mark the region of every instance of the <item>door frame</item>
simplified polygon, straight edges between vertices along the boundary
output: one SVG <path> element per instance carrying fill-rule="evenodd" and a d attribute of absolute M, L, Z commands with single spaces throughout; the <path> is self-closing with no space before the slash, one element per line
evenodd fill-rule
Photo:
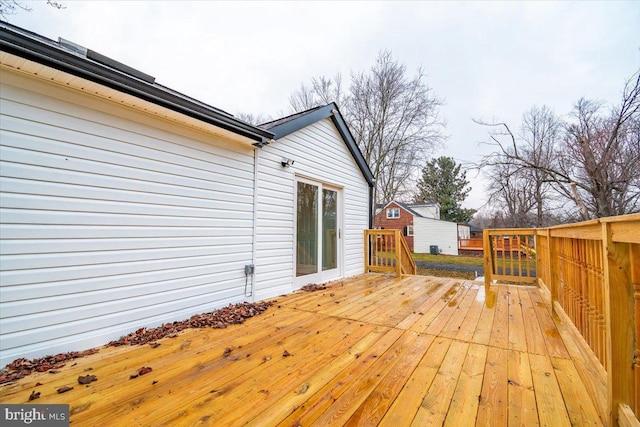
<path fill-rule="evenodd" d="M 307 284 L 314 283 L 323 283 L 342 278 L 344 267 L 343 257 L 344 251 L 344 219 L 343 188 L 337 185 L 300 175 L 295 175 L 294 184 L 293 227 L 293 289 L 296 290 Z M 300 182 L 318 187 L 318 202 L 317 223 L 318 237 L 317 264 L 318 272 L 297 277 L 297 216 L 298 184 Z M 324 271 L 322 269 L 322 257 L 323 251 L 321 234 L 322 232 L 322 191 L 325 189 L 337 192 L 336 226 L 338 230 L 337 248 L 337 267 L 333 269 Z"/>

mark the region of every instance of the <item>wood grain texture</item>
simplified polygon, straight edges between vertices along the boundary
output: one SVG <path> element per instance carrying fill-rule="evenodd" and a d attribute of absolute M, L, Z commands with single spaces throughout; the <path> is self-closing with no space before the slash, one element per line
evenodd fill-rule
<path fill-rule="evenodd" d="M 561 326 L 561 334 L 536 288 L 495 285 L 486 290 L 483 283 L 420 276 L 396 278 L 370 274 L 331 283 L 325 290 L 298 293 L 278 298 L 277 304 L 261 315 L 225 329 L 186 330 L 176 337 L 159 340 L 160 346 L 107 348 L 61 368 L 59 374 L 39 373 L 0 388 L 1 403 L 26 403 L 32 391 L 42 392 L 36 403 L 69 403 L 73 425 L 160 425 L 343 426 L 476 425 L 480 426 L 603 425 L 602 402 L 595 406 L 591 399 L 604 397 L 585 379 L 590 375 L 589 362 L 573 343 L 571 330 Z M 98 380 L 86 386 L 79 385 L 76 378 L 89 370 Z M 153 372 L 135 379 L 128 379 L 141 366 L 153 367 Z M 56 390 L 65 385 L 75 388 L 61 395 Z"/>

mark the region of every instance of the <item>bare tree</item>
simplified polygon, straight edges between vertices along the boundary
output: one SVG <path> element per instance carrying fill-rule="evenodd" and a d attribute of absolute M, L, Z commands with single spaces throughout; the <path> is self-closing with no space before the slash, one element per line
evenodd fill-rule
<path fill-rule="evenodd" d="M 14 15 L 20 10 L 29 12 L 33 10 L 21 2 L 14 0 L 0 0 L 0 18 L 7 21 L 9 16 Z"/>
<path fill-rule="evenodd" d="M 33 10 L 24 3 L 24 2 L 16 0 L 0 0 L 0 18 L 8 21 L 8 17 L 17 13 L 21 10 L 23 11 L 30 12 Z M 51 6 L 57 9 L 65 9 L 66 7 L 61 4 L 53 0 L 47 0 L 46 3 Z"/>
<path fill-rule="evenodd" d="M 377 179 L 375 199 L 378 204 L 400 196 L 412 188 L 419 170 L 433 149 L 443 141 L 442 131 L 444 124 L 439 118 L 438 109 L 443 103 L 426 84 L 424 73 L 419 68 L 413 77 L 407 76 L 406 67 L 394 60 L 390 51 L 381 51 L 378 56 L 374 65 L 368 72 L 353 73 L 347 112 L 347 119 L 362 152 Z"/>
<path fill-rule="evenodd" d="M 482 167 L 489 180 L 489 202 L 495 207 L 506 209 L 506 221 L 513 227 L 539 227 L 547 225 L 552 202 L 552 189 L 549 174 L 544 168 L 553 163 L 555 154 L 554 147 L 561 135 L 562 123 L 547 106 L 533 108 L 524 114 L 517 142 L 485 157 L 482 162 Z M 530 166 L 526 166 L 512 160 L 516 156 L 524 158 Z M 506 131 L 500 135 L 510 135 L 515 139 L 507 126 Z"/>
<path fill-rule="evenodd" d="M 502 213 L 501 217 L 504 224 L 503 226 L 516 228 L 531 226 L 531 213 L 535 206 L 535 199 L 533 195 L 533 189 L 526 178 L 526 170 L 518 168 L 507 161 L 498 161 L 489 168 L 484 168 L 489 179 L 489 205 L 499 208 L 496 210 Z"/>
<path fill-rule="evenodd" d="M 256 126 L 261 124 L 266 123 L 272 120 L 271 116 L 268 115 L 258 114 L 240 112 L 236 114 L 237 118 L 243 121 Z"/>
<path fill-rule="evenodd" d="M 583 219 L 594 217 L 614 216 L 638 211 L 640 207 L 640 95 L 640 74 L 632 91 L 626 86 L 622 105 L 607 115 L 600 114 L 603 104 L 582 99 L 577 102 L 572 115 L 574 120 L 566 127 L 566 134 L 559 153 L 559 172 L 564 176 L 572 178 L 569 189 L 566 185 L 559 187 L 562 192 L 576 202 L 580 208 Z"/>
<path fill-rule="evenodd" d="M 506 123 L 479 123 L 497 128 L 490 136 L 498 150 L 483 159 L 482 166 L 510 164 L 515 171 L 526 170 L 533 177 L 536 187 L 542 189 L 549 183 L 557 193 L 572 201 L 578 209 L 581 219 L 619 215 L 640 210 L 640 71 L 625 83 L 621 103 L 607 114 L 602 114 L 603 104 L 582 99 L 576 103 L 569 122 L 564 126 L 563 135 L 549 132 L 548 137 L 517 140 Z M 550 130 L 557 127 L 540 115 L 542 129 Z M 538 128 L 525 120 L 525 124 L 530 130 Z M 543 212 L 538 209 L 538 221 Z M 536 131 L 530 136 L 543 135 Z M 537 193 L 535 198 L 545 193 Z M 541 145 L 538 141 L 547 141 Z"/>
<path fill-rule="evenodd" d="M 444 140 L 442 132 L 445 124 L 439 119 L 438 110 L 443 103 L 426 84 L 424 73 L 419 69 L 413 77 L 408 75 L 405 66 L 394 60 L 390 51 L 381 51 L 371 69 L 366 72 L 351 72 L 351 83 L 348 93 L 343 92 L 340 74 L 333 78 L 319 77 L 312 79 L 311 85 L 302 84 L 288 99 L 292 111 L 297 112 L 332 102 L 338 103 L 360 148 L 376 179 L 376 184 L 374 200 L 378 203 L 400 197 L 405 193 L 412 193 L 420 169 L 433 149 Z"/>
<path fill-rule="evenodd" d="M 347 100 L 342 88 L 342 79 L 340 74 L 336 74 L 333 79 L 322 76 L 312 78 L 310 85 L 301 84 L 300 88 L 293 93 L 289 98 L 290 108 L 292 112 L 301 112 L 319 106 L 328 104 L 332 102 L 336 102 L 341 107 L 346 105 Z"/>

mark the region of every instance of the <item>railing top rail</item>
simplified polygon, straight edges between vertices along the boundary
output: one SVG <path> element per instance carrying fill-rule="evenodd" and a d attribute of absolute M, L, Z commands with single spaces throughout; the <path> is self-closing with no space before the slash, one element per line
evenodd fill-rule
<path fill-rule="evenodd" d="M 485 229 L 491 235 L 532 235 L 536 234 L 537 228 L 501 228 L 499 229 Z"/>
<path fill-rule="evenodd" d="M 388 234 L 392 235 L 395 234 L 396 230 L 394 229 L 367 229 L 364 231 L 368 234 Z"/>
<path fill-rule="evenodd" d="M 622 215 L 617 216 L 601 218 L 575 223 L 568 224 L 564 224 L 548 227 L 547 228 L 552 230 L 560 228 L 567 228 L 582 227 L 606 223 L 626 222 L 631 221 L 640 221 L 640 213 L 636 213 L 632 214 Z"/>

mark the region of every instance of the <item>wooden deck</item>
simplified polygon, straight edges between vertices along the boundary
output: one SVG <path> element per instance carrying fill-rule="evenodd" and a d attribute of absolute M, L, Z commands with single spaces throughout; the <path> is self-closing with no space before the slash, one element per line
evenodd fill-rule
<path fill-rule="evenodd" d="M 72 426 L 158 425 L 273 426 L 350 425 L 419 426 L 436 425 L 459 426 L 536 426 L 603 425 L 595 402 L 600 398 L 598 390 L 581 379 L 592 375 L 569 331 L 552 319 L 540 293 L 533 287 L 494 286 L 486 293 L 483 283 L 419 276 L 396 278 L 370 274 L 332 283 L 328 289 L 310 293 L 302 292 L 282 297 L 262 315 L 226 329 L 188 330 L 173 338 L 162 339 L 159 347 L 108 348 L 68 365 L 55 374 L 39 373 L 0 388 L 0 403 L 26 403 L 32 391 L 41 391 L 41 397 L 32 403 L 69 403 Z M 87 386 L 77 384 L 78 375 L 95 374 L 99 379 Z M 152 372 L 134 379 L 129 377 L 142 366 L 152 367 Z M 55 391 L 65 385 L 75 388 L 61 395 Z"/>

